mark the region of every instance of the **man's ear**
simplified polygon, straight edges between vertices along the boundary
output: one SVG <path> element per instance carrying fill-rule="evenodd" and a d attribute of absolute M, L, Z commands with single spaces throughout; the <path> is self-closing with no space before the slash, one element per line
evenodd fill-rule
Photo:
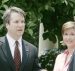
<path fill-rule="evenodd" d="M 6 26 L 6 29 L 8 29 L 9 25 L 7 22 L 5 26 Z"/>

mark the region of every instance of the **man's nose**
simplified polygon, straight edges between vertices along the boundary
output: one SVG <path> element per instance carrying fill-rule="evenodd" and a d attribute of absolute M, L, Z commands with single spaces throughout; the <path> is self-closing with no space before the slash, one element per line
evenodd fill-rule
<path fill-rule="evenodd" d="M 20 22 L 19 25 L 20 27 L 25 25 L 25 24 Z"/>

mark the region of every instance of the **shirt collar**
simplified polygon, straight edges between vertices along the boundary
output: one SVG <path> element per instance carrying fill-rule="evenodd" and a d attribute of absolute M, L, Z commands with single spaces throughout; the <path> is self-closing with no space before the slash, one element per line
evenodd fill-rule
<path fill-rule="evenodd" d="M 67 48 L 64 52 L 64 54 L 67 54 L 68 56 L 69 52 Z"/>
<path fill-rule="evenodd" d="M 14 45 L 16 40 L 14 40 L 7 32 L 6 36 L 8 40 L 9 43 L 13 46 Z M 20 46 L 22 45 L 22 37 L 21 37 L 16 41 L 18 41 Z"/>

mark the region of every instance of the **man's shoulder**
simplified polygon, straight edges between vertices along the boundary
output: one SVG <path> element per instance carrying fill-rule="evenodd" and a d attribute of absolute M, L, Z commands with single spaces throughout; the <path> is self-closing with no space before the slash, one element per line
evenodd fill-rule
<path fill-rule="evenodd" d="M 36 48 L 34 49 L 38 48 L 29 42 L 25 40 L 23 40 L 23 41 L 25 45 L 26 46 L 27 46 L 31 48 Z"/>
<path fill-rule="evenodd" d="M 0 37 L 0 42 L 4 42 L 5 40 L 5 36 L 1 36 L 3 37 Z"/>
<path fill-rule="evenodd" d="M 0 42 L 0 46 L 2 46 L 3 42 L 1 40 Z"/>
<path fill-rule="evenodd" d="M 1 37 L 0 38 L 0 47 L 4 42 L 5 44 L 5 36 Z"/>

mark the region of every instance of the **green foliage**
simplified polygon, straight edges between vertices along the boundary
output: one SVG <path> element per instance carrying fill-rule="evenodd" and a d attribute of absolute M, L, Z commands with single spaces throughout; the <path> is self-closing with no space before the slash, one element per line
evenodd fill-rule
<path fill-rule="evenodd" d="M 10 7 L 11 6 L 16 6 L 21 8 L 25 11 L 27 15 L 26 16 L 26 27 L 24 35 L 23 34 L 24 39 L 25 39 L 31 43 L 32 43 L 38 47 L 38 43 L 39 33 L 39 24 L 38 17 L 40 17 L 38 13 L 38 10 L 36 4 L 34 0 L 8 0 L 10 1 L 6 4 Z"/>
<path fill-rule="evenodd" d="M 56 41 L 56 36 L 57 36 L 59 41 L 62 40 L 61 29 L 62 26 L 64 22 L 71 20 L 75 20 L 73 18 L 75 14 L 75 0 L 49 0 L 48 3 L 46 1 L 47 5 L 47 8 L 46 8 L 42 10 L 41 11 L 41 12 L 43 16 L 41 20 L 43 22 L 44 26 L 45 30 L 44 28 L 45 33 L 43 34 L 43 38 L 47 39 L 48 38 L 55 43 L 57 40 Z"/>
<path fill-rule="evenodd" d="M 9 8 L 8 7 L 6 3 L 10 0 L 3 0 L 1 1 L 0 2 L 0 19 L 2 19 L 2 16 L 5 10 L 5 9 Z"/>
<path fill-rule="evenodd" d="M 48 50 L 46 54 L 41 56 L 39 59 L 39 62 L 42 68 L 49 70 L 47 71 L 52 71 L 54 66 L 55 60 L 57 56 L 61 51 L 59 49 L 55 48 L 50 48 L 52 49 Z"/>
<path fill-rule="evenodd" d="M 5 10 L 5 9 L 9 8 L 8 7 L 6 3 L 10 0 L 1 0 L 0 3 L 0 36 L 1 36 L 5 35 L 6 31 L 6 30 L 3 23 L 2 17 Z"/>
<path fill-rule="evenodd" d="M 24 38 L 37 46 L 38 46 L 38 42 L 37 39 L 38 41 L 39 35 L 38 37 L 39 33 L 38 35 L 39 31 L 39 26 L 40 22 L 42 22 L 44 26 L 44 29 L 45 33 L 43 34 L 43 38 L 45 39 L 49 38 L 49 40 L 53 41 L 54 44 L 57 40 L 56 37 L 56 35 L 60 43 L 61 39 L 62 41 L 61 30 L 62 24 L 67 21 L 72 20 L 73 20 L 73 18 L 75 14 L 75 0 L 2 0 L 0 3 L 0 25 L 2 22 L 2 18 L 1 18 L 5 9 L 9 6 L 9 7 L 12 6 L 16 6 L 21 8 L 25 11 L 27 15 L 26 16 L 26 29 L 24 34 Z M 33 39 L 33 42 L 31 42 L 32 40 Z M 37 42 L 36 44 L 35 41 L 37 41 Z M 30 39 L 31 37 L 32 39 Z"/>

